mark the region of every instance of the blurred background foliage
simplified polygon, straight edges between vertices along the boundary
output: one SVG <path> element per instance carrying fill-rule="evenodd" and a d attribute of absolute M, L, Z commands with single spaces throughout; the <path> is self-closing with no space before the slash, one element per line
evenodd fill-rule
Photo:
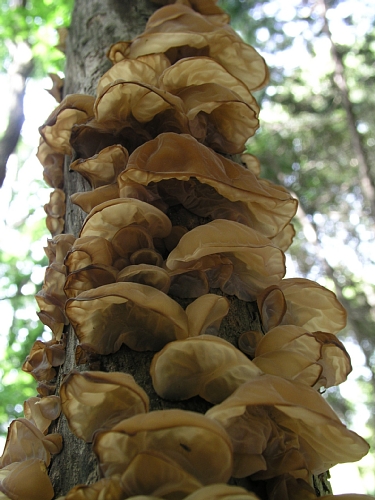
<path fill-rule="evenodd" d="M 270 68 L 270 82 L 267 88 L 255 93 L 261 107 L 261 128 L 248 144 L 248 151 L 259 158 L 262 166 L 261 176 L 287 187 L 299 200 L 300 208 L 294 221 L 296 236 L 288 257 L 288 275 L 308 277 L 333 290 L 348 310 L 348 326 L 340 335 L 352 357 L 354 371 L 348 382 L 327 392 L 328 399 L 343 420 L 375 446 L 375 264 L 374 241 L 375 217 L 375 95 L 373 91 L 375 79 L 375 13 L 372 0 L 289 0 L 219 0 L 219 4 L 231 15 L 233 27 L 264 56 Z M 7 180 L 7 200 L 2 199 L 2 234 L 10 235 L 0 241 L 0 304 L 2 361 L 0 371 L 0 430 L 4 433 L 9 420 L 20 415 L 23 401 L 33 393 L 34 383 L 19 368 L 36 337 L 44 333 L 35 313 L 36 307 L 33 297 L 43 278 L 42 266 L 46 264 L 41 248 L 45 245 L 44 213 L 40 206 L 48 193 L 38 172 L 24 161 L 34 145 L 24 143 L 18 145 L 18 160 L 13 159 L 12 178 Z M 0 59 L 3 74 L 11 63 L 11 45 L 26 40 L 32 51 L 34 62 L 32 78 L 39 78 L 47 73 L 62 70 L 62 55 L 51 48 L 59 42 L 55 29 L 68 24 L 72 1 L 33 0 L 21 1 L 0 1 Z M 360 469 L 369 494 L 374 494 L 374 457 L 370 457 Z M 8 245 L 10 236 L 17 233 L 20 244 Z M 28 177 L 27 194 L 21 181 Z M 44 120 L 42 116 L 35 128 Z"/>

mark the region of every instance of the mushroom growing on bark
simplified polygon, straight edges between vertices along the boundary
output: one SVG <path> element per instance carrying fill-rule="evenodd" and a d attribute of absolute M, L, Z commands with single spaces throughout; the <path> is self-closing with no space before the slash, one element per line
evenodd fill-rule
<path fill-rule="evenodd" d="M 315 388 L 341 383 L 350 371 L 350 361 L 342 344 L 333 336 L 346 324 L 346 313 L 332 292 L 309 280 L 285 278 L 285 252 L 295 235 L 291 221 L 298 203 L 285 189 L 259 177 L 259 162 L 250 155 L 242 157 L 242 166 L 222 155 L 242 153 L 246 141 L 257 130 L 259 108 L 251 92 L 265 85 L 269 72 L 262 57 L 227 25 L 228 18 L 213 0 L 181 0 L 158 10 L 148 21 L 145 31 L 131 40 L 114 44 L 107 53 L 114 65 L 101 78 L 95 96 L 73 94 L 65 98 L 40 129 L 42 140 L 38 152 L 46 177 L 55 190 L 47 209 L 49 225 L 54 235 L 63 230 L 65 205 L 61 163 L 65 154 L 75 156 L 71 169 L 85 178 L 93 190 L 74 194 L 68 201 L 89 214 L 71 239 L 55 236 L 47 251 L 50 262 L 42 290 L 38 295 L 41 319 L 53 330 L 53 341 L 36 341 L 22 368 L 40 381 L 41 402 L 26 403 L 25 418 L 12 422 L 0 467 L 1 485 L 6 485 L 19 461 L 38 460 L 50 465 L 50 454 L 61 451 L 61 438 L 55 433 L 45 435 L 46 423 L 35 410 L 49 409 L 49 394 L 56 383 L 69 426 L 78 437 L 92 443 L 102 477 L 93 484 L 73 487 L 70 492 L 58 491 L 66 500 L 139 498 L 255 500 L 256 494 L 226 483 L 232 478 L 247 478 L 241 483 L 252 489 L 259 486 L 261 500 L 282 500 L 275 485 L 279 476 L 302 480 L 309 495 L 313 474 L 320 474 L 335 463 L 359 459 L 369 450 L 366 442 L 342 424 Z M 257 301 L 261 318 L 242 327 L 237 310 L 256 316 L 249 303 Z M 147 366 L 153 356 L 151 371 L 155 394 L 148 374 L 137 379 L 137 366 Z M 66 337 L 70 346 L 67 362 L 52 385 L 48 384 L 64 361 Z M 71 370 L 77 340 L 76 363 L 88 363 L 84 371 Z M 59 458 L 51 466 L 52 476 L 59 478 Z M 90 483 L 99 478 L 93 474 L 83 482 Z M 134 377 L 118 371 L 134 371 Z M 285 481 L 279 492 L 288 490 Z M 183 399 L 186 404 L 171 402 Z"/>

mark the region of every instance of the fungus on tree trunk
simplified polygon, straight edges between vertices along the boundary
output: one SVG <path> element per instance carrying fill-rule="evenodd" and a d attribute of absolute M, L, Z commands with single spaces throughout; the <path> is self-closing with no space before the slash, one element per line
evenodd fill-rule
<path fill-rule="evenodd" d="M 343 346 L 334 336 L 346 323 L 346 313 L 332 292 L 309 280 L 285 279 L 285 252 L 295 235 L 291 220 L 298 204 L 285 189 L 259 178 L 259 162 L 250 155 L 244 155 L 241 166 L 223 156 L 243 152 L 245 142 L 257 130 L 259 108 L 251 92 L 265 85 L 269 74 L 263 58 L 227 25 L 229 18 L 212 0 L 157 0 L 163 6 L 149 19 L 144 33 L 129 41 L 118 41 L 107 53 L 114 66 L 100 79 L 96 97 L 74 94 L 65 98 L 40 129 L 42 136 L 38 152 L 46 180 L 55 190 L 46 209 L 53 237 L 46 250 L 50 263 L 38 302 L 41 306 L 40 319 L 53 330 L 51 342 L 36 341 L 23 367 L 39 381 L 40 416 L 31 400 L 25 407 L 26 418 L 12 422 L 0 469 L 0 490 L 6 493 L 12 477 L 27 466 L 42 469 L 61 448 L 61 438 L 55 434 L 44 435 L 46 414 L 58 415 L 48 398 L 54 386 L 47 384 L 64 360 L 66 322 L 68 318 L 79 342 L 76 352 L 77 365 L 116 353 L 123 343 L 148 361 L 147 351 L 157 351 L 150 368 L 155 391 L 170 404 L 199 396 L 211 402 L 207 415 L 178 408 L 150 411 L 148 394 L 128 374 L 72 370 L 60 386 L 63 410 L 75 435 L 93 443 L 102 478 L 90 485 L 76 485 L 60 500 L 145 498 L 255 500 L 258 496 L 239 487 L 225 484 L 232 476 L 261 482 L 262 500 L 314 498 L 313 474 L 319 474 L 335 463 L 357 460 L 367 453 L 368 444 L 342 424 L 315 388 L 341 383 L 350 371 L 350 360 Z M 78 235 L 57 236 L 63 229 L 62 158 L 75 152 L 75 160 L 70 167 L 87 179 L 93 191 L 73 194 L 72 201 L 88 214 Z M 257 300 L 264 326 L 257 331 L 237 331 L 234 346 L 221 337 L 221 327 L 238 297 L 244 303 Z M 192 216 L 189 222 L 172 222 L 175 207 Z M 47 485 L 39 498 L 50 500 L 54 494 Z M 19 492 L 8 498 L 20 500 L 30 498 Z M 71 330 L 70 345 L 78 343 Z"/>

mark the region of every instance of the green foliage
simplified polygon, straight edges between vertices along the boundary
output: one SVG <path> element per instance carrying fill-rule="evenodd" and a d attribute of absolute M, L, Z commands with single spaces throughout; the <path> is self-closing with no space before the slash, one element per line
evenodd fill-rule
<path fill-rule="evenodd" d="M 20 1 L 0 0 L 0 60 L 3 70 L 7 70 L 12 58 L 11 53 L 12 45 L 22 42 L 27 42 L 31 48 L 34 62 L 34 76 L 39 77 L 45 76 L 49 72 L 56 72 L 63 69 L 64 55 L 57 49 L 53 47 L 58 44 L 57 28 L 68 27 L 73 0 L 60 1 L 44 0 L 32 0 Z"/>

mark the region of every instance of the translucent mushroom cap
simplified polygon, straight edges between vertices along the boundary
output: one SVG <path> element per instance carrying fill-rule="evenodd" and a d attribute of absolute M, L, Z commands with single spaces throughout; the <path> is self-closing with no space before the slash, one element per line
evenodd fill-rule
<path fill-rule="evenodd" d="M 124 472 L 137 454 L 146 451 L 156 451 L 171 459 L 183 469 L 204 484 L 210 484 L 218 482 L 226 482 L 232 474 L 232 447 L 229 437 L 220 425 L 201 414 L 180 410 L 160 410 L 137 416 L 124 420 L 108 431 L 97 433 L 94 440 L 94 451 L 98 458 L 101 471 L 105 477 Z"/>
<path fill-rule="evenodd" d="M 222 424 L 232 439 L 234 450 L 234 477 L 241 477 L 256 474 L 255 478 L 270 478 L 284 473 L 307 470 L 315 474 L 320 474 L 336 464 L 360 460 L 368 451 L 369 446 L 361 437 L 346 428 L 323 398 L 315 389 L 271 375 L 263 375 L 242 385 L 228 398 L 208 411 L 206 415 Z"/>
<path fill-rule="evenodd" d="M 322 332 L 309 332 L 304 328 L 293 325 L 284 325 L 273 328 L 265 334 L 257 344 L 254 360 L 255 365 L 265 372 L 310 385 L 317 389 L 323 386 L 327 388 L 341 383 L 345 381 L 352 368 L 349 356 L 343 344 L 333 334 Z"/>
<path fill-rule="evenodd" d="M 0 458 L 0 468 L 4 467 L 15 462 L 22 462 L 29 459 L 37 459 L 42 460 L 48 466 L 50 462 L 51 454 L 55 454 L 60 452 L 62 448 L 62 436 L 56 433 L 45 435 L 30 421 L 24 418 L 20 418 L 12 421 L 8 429 L 8 434 L 3 454 Z"/>
<path fill-rule="evenodd" d="M 120 194 L 128 181 L 133 181 L 146 186 L 155 183 L 163 183 L 175 179 L 181 182 L 173 185 L 173 197 L 183 200 L 178 193 L 183 190 L 182 181 L 187 181 L 195 179 L 202 185 L 210 186 L 221 196 L 232 203 L 232 209 L 227 207 L 227 212 L 239 212 L 238 216 L 234 215 L 233 220 L 240 217 L 238 221 L 250 226 L 268 237 L 275 236 L 288 224 L 295 213 L 297 206 L 297 202 L 285 189 L 258 179 L 251 171 L 228 159 L 215 153 L 210 149 L 199 143 L 193 137 L 183 134 L 165 133 L 150 141 L 140 147 L 130 155 L 127 167 L 118 179 Z M 206 201 L 204 191 L 200 194 L 196 187 L 192 193 L 194 206 L 186 207 L 194 212 L 199 204 L 203 206 L 199 215 L 210 216 L 217 218 L 233 218 L 231 217 L 220 217 L 220 212 L 216 214 L 212 212 L 213 208 L 211 200 Z"/>
<path fill-rule="evenodd" d="M 262 317 L 262 322 L 267 329 L 280 325 L 294 325 L 306 328 L 309 331 L 322 331 L 332 333 L 336 333 L 346 326 L 347 313 L 333 292 L 313 281 L 302 278 L 289 278 L 281 280 L 276 286 L 267 289 L 257 297 L 258 307 Z"/>
<path fill-rule="evenodd" d="M 241 384 L 252 378 L 262 375 L 263 372 L 242 353 L 228 342 L 223 339 L 209 335 L 203 335 L 169 343 L 154 356 L 150 369 L 154 388 L 158 395 L 167 400 L 184 400 L 199 395 L 211 403 L 219 403 L 234 392 Z"/>
<path fill-rule="evenodd" d="M 72 127 L 77 124 L 86 122 L 88 119 L 93 117 L 93 106 L 95 98 L 91 96 L 80 94 L 72 94 L 67 96 L 51 114 L 43 125 L 39 129 L 40 133 L 47 144 L 57 153 L 70 155 L 72 151 L 70 143 L 70 139 Z"/>
<path fill-rule="evenodd" d="M 149 399 L 144 390 L 136 383 L 131 375 L 119 372 L 101 372 L 97 371 L 85 372 L 72 371 L 65 378 L 60 389 L 63 411 L 68 421 L 69 427 L 74 434 L 87 442 L 91 442 L 93 434 L 100 429 L 110 428 L 123 419 L 148 411 Z"/>
<path fill-rule="evenodd" d="M 89 181 L 92 187 L 95 188 L 115 182 L 119 173 L 125 168 L 129 155 L 126 149 L 118 144 L 103 149 L 97 154 L 87 159 L 79 159 L 75 161 L 70 165 L 70 169 L 78 172 Z"/>
<path fill-rule="evenodd" d="M 47 434 L 48 428 L 52 420 L 55 420 L 60 415 L 61 407 L 60 397 L 54 395 L 50 395 L 41 398 L 39 397 L 32 397 L 27 399 L 24 403 L 24 412 L 25 418 L 35 425 L 43 434 Z"/>
<path fill-rule="evenodd" d="M 42 459 L 32 458 L 19 462 L 14 462 L 1 469 L 0 480 L 0 499 L 23 500 L 51 500 L 54 496 L 54 490 L 48 475 L 47 469 L 45 464 Z M 2 492 L 6 496 L 1 495 Z"/>
<path fill-rule="evenodd" d="M 174 272 L 181 272 L 196 269 L 206 271 L 218 265 L 214 258 L 216 254 L 225 256 L 233 266 L 233 272 L 222 288 L 224 292 L 235 295 L 243 300 L 254 300 L 257 294 L 268 285 L 277 283 L 285 273 L 285 256 L 281 250 L 273 246 L 269 239 L 252 229 L 237 222 L 219 219 L 193 229 L 183 236 L 176 247 L 169 255 L 166 261 L 166 267 Z"/>
<path fill-rule="evenodd" d="M 66 307 L 66 313 L 69 318 L 82 347 L 101 354 L 108 354 L 117 351 L 123 343 L 136 351 L 158 350 L 164 346 L 167 342 L 188 336 L 188 325 L 186 313 L 179 304 L 162 292 L 148 285 L 130 282 L 120 282 L 103 286 L 83 292 L 74 299 L 68 299 Z"/>
<path fill-rule="evenodd" d="M 80 237 L 89 236 L 99 236 L 111 241 L 119 229 L 133 224 L 137 224 L 147 229 L 152 237 L 157 237 L 161 238 L 165 237 L 170 233 L 172 225 L 168 217 L 158 209 L 147 203 L 134 199 L 129 198 L 127 199 L 117 199 L 102 203 L 94 208 L 88 215 L 84 223 L 80 233 Z"/>
<path fill-rule="evenodd" d="M 154 13 L 149 19 L 144 32 L 129 43 L 118 43 L 110 49 L 109 56 L 111 60 L 118 61 L 124 58 L 136 59 L 140 56 L 152 53 L 166 53 L 172 63 L 181 58 L 196 55 L 200 53 L 210 57 L 221 64 L 228 72 L 243 82 L 249 90 L 259 89 L 267 83 L 269 74 L 267 67 L 262 57 L 250 46 L 243 42 L 233 29 L 228 26 L 221 26 L 211 22 L 208 17 L 203 16 L 184 5 L 176 4 L 163 7 Z"/>

